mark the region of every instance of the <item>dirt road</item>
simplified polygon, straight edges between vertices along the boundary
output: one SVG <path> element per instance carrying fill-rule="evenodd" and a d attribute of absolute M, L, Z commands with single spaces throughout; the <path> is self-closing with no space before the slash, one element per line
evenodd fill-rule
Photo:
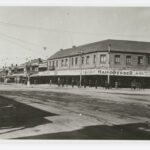
<path fill-rule="evenodd" d="M 28 113 L 22 114 L 22 117 L 30 116 L 30 119 L 26 119 L 24 122 L 27 126 L 23 128 L 23 124 L 19 124 L 18 126 L 7 126 L 7 128 L 0 128 L 0 138 L 31 138 L 35 139 L 39 138 L 52 139 L 115 139 L 150 139 L 149 129 L 150 115 L 150 95 L 148 90 L 140 91 L 132 91 L 129 89 L 113 89 L 109 90 L 89 88 L 85 89 L 71 88 L 61 88 L 45 86 L 34 86 L 30 87 L 13 85 L 2 85 L 0 89 L 1 100 L 9 97 L 9 102 L 13 101 L 20 104 L 24 104 L 21 107 L 24 110 L 25 107 L 30 106 L 27 110 Z M 47 122 L 38 121 L 34 124 L 32 126 L 28 126 L 29 122 L 32 124 L 31 120 L 35 123 L 34 117 L 35 119 L 39 118 L 42 112 L 34 113 L 30 110 L 35 109 L 42 111 L 49 113 L 49 114 L 43 117 Z M 21 106 L 16 105 L 17 113 L 19 113 L 17 107 Z"/>

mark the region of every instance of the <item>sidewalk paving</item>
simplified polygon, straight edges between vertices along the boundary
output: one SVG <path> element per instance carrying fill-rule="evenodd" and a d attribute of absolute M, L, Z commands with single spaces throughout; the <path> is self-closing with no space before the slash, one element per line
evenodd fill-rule
<path fill-rule="evenodd" d="M 88 91 L 95 93 L 93 92 L 99 93 L 97 92 L 106 93 L 110 93 L 127 94 L 134 94 L 132 95 L 136 94 L 141 95 L 143 94 L 150 95 L 150 89 L 138 89 L 134 90 L 129 88 L 116 88 L 106 89 L 102 87 L 98 87 L 97 89 L 94 87 L 88 87 L 84 88 L 83 86 L 79 88 L 76 86 L 73 87 L 69 85 L 67 86 L 61 87 L 63 86 L 58 87 L 57 85 L 51 85 L 51 86 L 48 84 L 33 84 L 29 86 L 28 86 L 24 84 L 19 84 L 10 83 L 6 84 L 0 84 L 0 90 L 14 90 L 12 89 L 16 90 L 20 89 L 21 90 L 40 90 L 45 91 L 43 90 L 49 91 L 47 90 L 51 91 L 55 91 L 58 92 L 56 91 L 63 92 L 61 91 L 67 92 L 71 92 L 75 93 L 80 92 L 78 93 L 83 92 L 85 92 L 83 93 L 90 92 Z"/>

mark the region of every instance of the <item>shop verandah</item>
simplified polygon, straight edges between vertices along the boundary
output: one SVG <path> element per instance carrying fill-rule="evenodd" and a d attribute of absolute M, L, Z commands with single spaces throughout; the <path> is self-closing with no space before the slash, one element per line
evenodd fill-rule
<path fill-rule="evenodd" d="M 108 87 L 109 85 L 109 88 L 131 88 L 135 83 L 136 88 L 150 88 L 150 77 L 144 77 L 126 76 L 110 76 L 110 81 L 108 86 L 108 76 L 106 75 L 82 75 L 81 86 L 86 87 L 86 86 L 93 87 Z M 74 86 L 80 86 L 80 80 L 81 76 L 77 75 L 73 76 L 67 75 L 69 76 L 38 76 L 30 77 L 30 83 L 33 84 L 54 84 L 60 86 L 65 86 L 69 85 Z"/>

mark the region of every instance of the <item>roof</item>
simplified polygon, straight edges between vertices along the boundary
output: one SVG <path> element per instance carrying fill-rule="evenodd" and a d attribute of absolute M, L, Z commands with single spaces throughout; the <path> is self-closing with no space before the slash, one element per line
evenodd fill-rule
<path fill-rule="evenodd" d="M 77 55 L 79 55 L 81 52 L 85 54 L 87 53 L 96 52 L 101 52 L 108 51 L 108 46 L 111 45 L 111 50 L 109 51 L 122 52 L 139 53 L 150 53 L 150 42 L 136 41 L 122 40 L 118 40 L 109 39 L 105 40 L 88 44 L 75 47 L 67 49 L 61 50 L 57 52 L 48 59 L 54 59 L 66 57 Z"/>
<path fill-rule="evenodd" d="M 14 74 L 10 76 L 12 77 L 24 77 L 28 76 L 24 73 L 19 73 L 21 74 Z"/>
<path fill-rule="evenodd" d="M 47 62 L 43 62 L 45 63 L 39 64 L 39 68 L 47 68 Z"/>
<path fill-rule="evenodd" d="M 36 65 L 34 66 L 38 66 L 41 62 L 42 64 L 42 62 L 41 58 L 36 58 L 38 59 L 33 59 L 25 63 L 26 65 L 30 65 L 29 64 L 33 66 Z"/>

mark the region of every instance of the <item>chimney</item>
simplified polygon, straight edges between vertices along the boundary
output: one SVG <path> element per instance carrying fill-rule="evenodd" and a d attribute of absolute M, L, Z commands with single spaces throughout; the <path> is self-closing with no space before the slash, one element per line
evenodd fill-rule
<path fill-rule="evenodd" d="M 108 53 L 110 53 L 111 49 L 111 44 L 109 42 L 108 49 Z"/>

